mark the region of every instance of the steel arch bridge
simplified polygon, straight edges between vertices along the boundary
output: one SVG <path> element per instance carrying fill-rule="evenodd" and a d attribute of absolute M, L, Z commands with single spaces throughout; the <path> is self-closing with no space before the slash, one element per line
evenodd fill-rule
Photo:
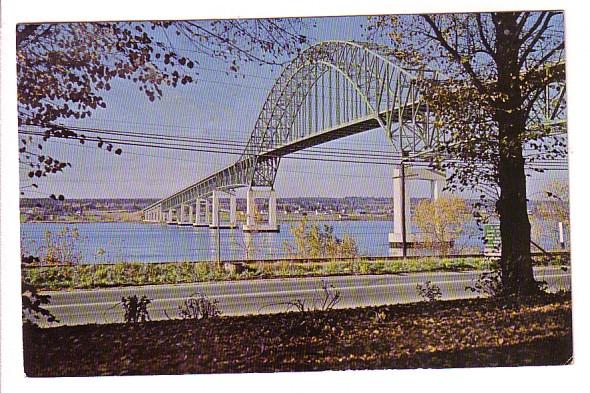
<path fill-rule="evenodd" d="M 150 220 L 160 220 L 158 212 L 174 209 L 211 195 L 215 190 L 226 191 L 242 187 L 273 187 L 281 159 L 285 155 L 313 146 L 376 128 L 382 128 L 392 143 L 393 153 L 414 155 L 433 150 L 442 142 L 446 142 L 447 135 L 436 120 L 436 115 L 430 109 L 425 96 L 426 82 L 438 79 L 436 71 L 402 69 L 391 60 L 389 54 L 391 48 L 375 44 L 346 41 L 323 41 L 308 48 L 286 65 L 268 94 L 243 153 L 235 163 L 144 209 L 144 215 Z M 543 125 L 564 124 L 565 110 L 558 110 L 553 107 L 563 107 L 565 84 L 557 81 L 558 87 L 544 90 L 544 103 L 553 102 L 551 107 L 543 107 Z"/>

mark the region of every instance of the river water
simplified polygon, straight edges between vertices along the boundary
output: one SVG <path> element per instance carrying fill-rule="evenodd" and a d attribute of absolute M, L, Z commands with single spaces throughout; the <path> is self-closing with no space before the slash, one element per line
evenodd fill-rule
<path fill-rule="evenodd" d="M 52 223 L 22 223 L 21 228 L 21 246 L 25 254 L 44 255 L 47 249 L 46 240 L 48 231 L 54 241 L 58 239 L 58 234 L 66 228 L 71 232 L 75 229 L 79 235 L 77 239 L 71 242 L 72 248 L 81 263 L 143 262 L 170 262 L 216 260 L 220 252 L 221 260 L 264 259 L 288 257 L 286 245 L 293 244 L 292 226 L 297 224 L 282 223 L 280 233 L 244 233 L 240 228 L 218 230 L 196 227 L 138 223 L 82 223 L 74 224 Z M 393 231 L 393 221 L 318 221 L 318 225 L 327 225 L 332 226 L 336 237 L 341 238 L 346 234 L 354 238 L 360 254 L 368 256 L 383 256 L 394 255 L 395 251 L 391 250 L 388 243 L 388 233 Z M 464 233 L 456 243 L 456 253 L 478 253 L 483 251 L 482 234 L 472 222 L 466 226 Z M 542 233 L 536 240 L 547 249 L 559 249 L 556 232 L 557 224 L 544 225 Z"/>

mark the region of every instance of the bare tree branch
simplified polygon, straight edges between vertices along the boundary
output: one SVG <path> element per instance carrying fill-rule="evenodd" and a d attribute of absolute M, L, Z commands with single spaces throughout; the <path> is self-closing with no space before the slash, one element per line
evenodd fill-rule
<path fill-rule="evenodd" d="M 430 26 L 435 34 L 437 41 L 446 49 L 448 53 L 452 55 L 458 63 L 462 65 L 462 66 L 471 78 L 474 84 L 478 90 L 481 94 L 487 94 L 487 90 L 484 85 L 475 72 L 469 61 L 465 61 L 461 57 L 457 50 L 450 45 L 444 37 L 442 33 L 434 21 L 430 16 L 426 15 L 421 15 L 424 19 Z"/>
<path fill-rule="evenodd" d="M 493 58 L 495 58 L 495 51 L 492 49 L 490 44 L 485 34 L 481 17 L 481 14 L 477 14 L 476 18 L 477 22 L 479 35 L 482 42 L 485 48 L 487 53 Z"/>
<path fill-rule="evenodd" d="M 552 18 L 560 14 L 554 12 L 552 13 L 548 13 L 542 26 L 526 48 L 523 50 L 522 54 L 518 64 L 520 69 L 522 67 L 529 55 L 533 50 L 540 39 L 544 36 L 547 29 Z M 530 29 L 526 36 L 530 36 L 530 33 L 534 30 Z M 521 42 L 524 44 L 528 38 L 524 38 Z"/>

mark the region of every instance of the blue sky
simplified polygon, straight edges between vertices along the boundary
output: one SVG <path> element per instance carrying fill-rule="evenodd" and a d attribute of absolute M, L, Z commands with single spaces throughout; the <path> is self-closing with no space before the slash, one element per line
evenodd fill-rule
<path fill-rule="evenodd" d="M 184 136 L 234 140 L 246 144 L 267 94 L 280 72 L 280 68 L 249 63 L 242 64 L 239 75 L 227 75 L 228 63 L 200 56 L 199 74 L 192 85 L 164 89 L 163 99 L 152 102 L 130 81 L 117 81 L 105 96 L 107 108 L 96 110 L 89 119 L 76 121 L 75 125 L 126 131 L 166 134 L 172 136 Z M 63 194 L 68 198 L 104 198 L 165 197 L 234 162 L 238 156 L 205 152 L 187 152 L 123 146 L 123 154 L 118 156 L 96 148 L 92 142 L 82 145 L 73 141 L 53 139 L 46 143 L 44 150 L 58 158 L 72 163 L 72 167 L 39 183 L 41 194 L 30 194 L 26 196 L 44 196 L 52 193 Z M 392 196 L 392 167 L 380 165 L 322 162 L 283 159 L 275 184 L 279 197 L 310 196 L 340 197 L 345 196 Z M 312 42 L 329 39 L 362 40 L 366 17 L 341 17 L 337 18 L 317 18 L 308 21 L 306 33 Z M 326 144 L 321 147 L 387 149 L 389 142 L 382 130 L 377 129 Z M 566 173 L 562 171 L 530 177 L 530 194 L 536 194 L 553 177 L 563 178 Z M 425 195 L 427 188 L 421 181 L 409 184 L 410 192 L 417 196 Z M 180 50 L 185 56 L 194 56 L 195 52 Z M 189 48 L 187 42 L 178 42 L 179 48 Z"/>

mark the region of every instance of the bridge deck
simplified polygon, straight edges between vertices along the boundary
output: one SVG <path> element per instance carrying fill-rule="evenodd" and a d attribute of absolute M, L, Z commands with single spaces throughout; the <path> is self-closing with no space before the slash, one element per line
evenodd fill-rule
<path fill-rule="evenodd" d="M 320 132 L 302 137 L 265 151 L 258 156 L 263 159 L 267 158 L 280 157 L 311 147 L 363 132 L 380 127 L 380 125 L 376 117 L 372 115 L 360 118 L 348 123 L 341 124 L 335 127 L 325 129 Z M 380 116 L 384 117 L 387 112 L 383 112 Z"/>

